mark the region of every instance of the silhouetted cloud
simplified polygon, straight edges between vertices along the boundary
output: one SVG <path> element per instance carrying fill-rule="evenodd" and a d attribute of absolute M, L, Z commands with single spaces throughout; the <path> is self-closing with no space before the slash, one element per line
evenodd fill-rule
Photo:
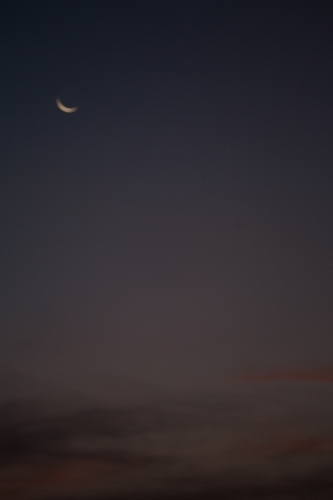
<path fill-rule="evenodd" d="M 0 405 L 0 492 L 4 500 L 23 500 L 33 498 L 87 498 L 152 498 L 198 498 L 249 499 L 286 498 L 297 499 L 306 493 L 308 498 L 329 498 L 333 491 L 333 438 L 332 425 L 323 421 L 321 412 L 315 419 L 303 411 L 300 418 L 290 404 L 293 394 L 284 387 L 282 399 L 278 391 L 223 395 L 187 400 L 167 401 L 152 405 L 111 408 L 103 407 L 92 407 L 60 412 L 43 405 L 24 401 L 6 401 Z M 325 415 L 329 423 L 332 416 L 328 407 Z"/>

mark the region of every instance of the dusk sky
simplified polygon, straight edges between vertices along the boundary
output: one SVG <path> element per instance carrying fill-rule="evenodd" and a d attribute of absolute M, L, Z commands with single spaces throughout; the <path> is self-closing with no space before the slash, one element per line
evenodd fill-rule
<path fill-rule="evenodd" d="M 23 380 L 32 392 L 43 384 L 56 390 L 116 401 L 140 395 L 208 393 L 218 391 L 226 381 L 286 378 L 333 381 L 333 13 L 329 1 L 222 1 L 172 0 L 70 1 L 4 2 L 0 14 L 1 52 L 1 168 L 0 172 L 1 268 L 1 322 L 0 355 L 2 390 L 16 396 L 16 380 Z M 75 113 L 65 113 L 56 106 L 57 97 L 67 107 L 79 107 Z"/>

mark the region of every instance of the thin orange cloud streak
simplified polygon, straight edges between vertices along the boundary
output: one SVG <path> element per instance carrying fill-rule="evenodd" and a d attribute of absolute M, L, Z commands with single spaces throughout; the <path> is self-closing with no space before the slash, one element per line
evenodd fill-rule
<path fill-rule="evenodd" d="M 37 462 L 31 466 L 24 464 L 19 464 L 17 472 L 13 471 L 9 478 L 4 477 L 0 477 L 0 499 L 5 500 L 25 496 L 29 496 L 33 494 L 38 494 L 42 491 L 47 492 L 53 492 L 59 489 L 74 488 L 83 489 L 98 479 L 98 472 L 97 464 L 92 460 L 79 459 L 77 460 L 69 460 L 59 464 L 55 463 L 51 463 L 46 466 Z"/>
<path fill-rule="evenodd" d="M 288 455 L 298 455 L 315 454 L 328 453 L 333 451 L 333 439 L 324 438 L 320 439 L 315 438 L 311 438 L 303 439 L 300 438 L 287 441 L 279 441 L 270 443 L 262 446 L 256 450 L 264 453 L 268 453 Z"/>
<path fill-rule="evenodd" d="M 244 382 L 260 382 L 283 381 L 305 381 L 314 382 L 333 383 L 333 370 L 315 371 L 309 371 L 305 370 L 293 371 L 279 371 L 267 373 L 247 374 L 242 376 L 237 380 Z"/>

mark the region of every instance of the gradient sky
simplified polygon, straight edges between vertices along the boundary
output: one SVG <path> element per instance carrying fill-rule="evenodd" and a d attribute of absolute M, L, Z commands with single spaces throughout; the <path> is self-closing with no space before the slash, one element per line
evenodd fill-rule
<path fill-rule="evenodd" d="M 237 377 L 246 372 L 295 372 L 328 370 L 332 367 L 333 285 L 333 57 L 333 19 L 330 2 L 270 1 L 148 1 L 90 2 L 82 1 L 6 2 L 1 11 L 1 161 L 0 180 L 1 258 L 0 303 L 1 313 L 0 362 L 9 373 L 18 371 L 59 384 L 65 381 L 84 392 L 93 380 L 164 390 L 211 390 L 227 377 Z M 55 105 L 58 96 L 66 106 L 79 106 L 77 113 L 63 114 Z"/>

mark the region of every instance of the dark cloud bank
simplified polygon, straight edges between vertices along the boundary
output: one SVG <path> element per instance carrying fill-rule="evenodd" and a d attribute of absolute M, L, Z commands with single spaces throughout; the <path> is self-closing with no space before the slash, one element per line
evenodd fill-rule
<path fill-rule="evenodd" d="M 7 500 L 78 498 L 97 499 L 184 499 L 333 499 L 333 393 L 332 384 L 284 382 L 226 384 L 224 392 L 203 397 L 163 398 L 143 404 L 106 405 L 105 402 L 66 405 L 56 402 L 7 398 L 0 403 L 0 486 L 1 498 Z"/>

